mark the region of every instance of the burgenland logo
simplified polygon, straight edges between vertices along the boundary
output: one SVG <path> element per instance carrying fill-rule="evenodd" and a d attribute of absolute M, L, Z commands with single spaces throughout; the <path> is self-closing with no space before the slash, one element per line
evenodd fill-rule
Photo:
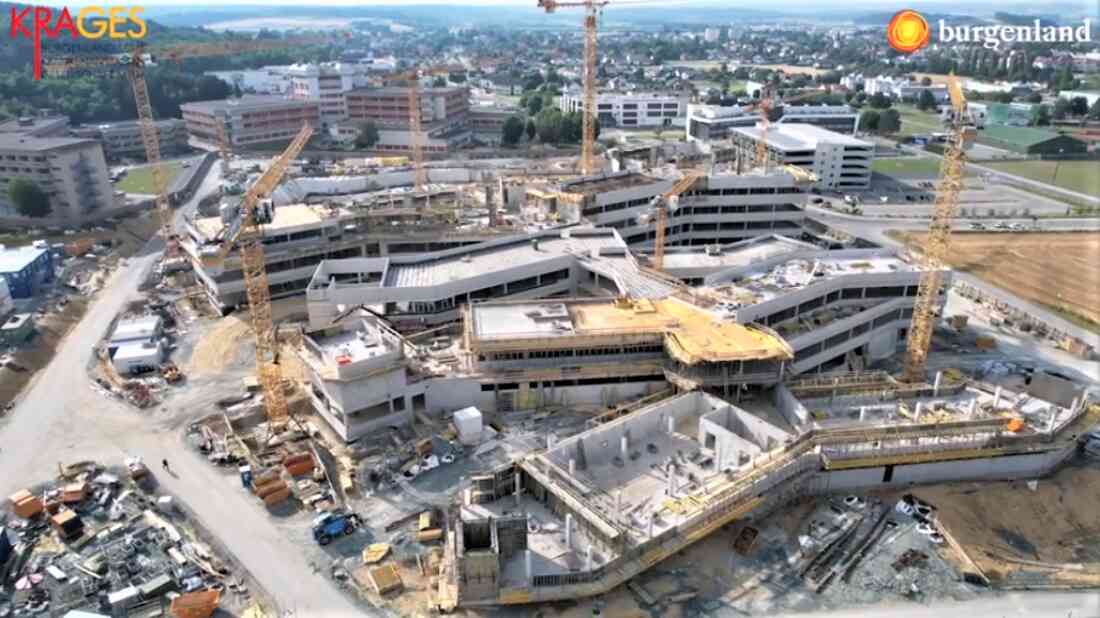
<path fill-rule="evenodd" d="M 944 19 L 939 19 L 937 42 L 941 44 L 956 42 L 981 44 L 988 49 L 998 50 L 1002 43 L 1023 42 L 1062 43 L 1091 42 L 1091 21 L 1085 18 L 1080 26 L 1066 26 L 1044 25 L 1039 18 L 1030 25 L 968 25 L 949 26 Z M 902 53 L 912 53 L 921 49 L 929 43 L 931 36 L 931 29 L 926 19 L 915 11 L 907 9 L 894 14 L 887 27 L 887 39 L 892 48 Z"/>
<path fill-rule="evenodd" d="M 32 39 L 34 48 L 34 79 L 39 80 L 42 75 L 42 34 L 49 39 L 58 39 L 64 31 L 74 40 L 80 38 L 96 40 L 106 37 L 112 39 L 141 39 L 147 35 L 147 25 L 142 17 L 143 7 L 135 6 L 87 6 L 80 8 L 75 19 L 67 6 L 59 11 L 46 7 L 29 6 L 22 8 L 11 7 L 9 36 L 13 39 Z"/>

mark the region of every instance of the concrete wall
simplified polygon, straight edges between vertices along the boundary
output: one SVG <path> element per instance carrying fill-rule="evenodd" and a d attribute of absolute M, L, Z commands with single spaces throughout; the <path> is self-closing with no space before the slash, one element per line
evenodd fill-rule
<path fill-rule="evenodd" d="M 790 391 L 785 385 L 778 384 L 773 391 L 773 403 L 782 416 L 796 429 L 805 424 L 810 422 L 810 416 L 809 411 Z"/>

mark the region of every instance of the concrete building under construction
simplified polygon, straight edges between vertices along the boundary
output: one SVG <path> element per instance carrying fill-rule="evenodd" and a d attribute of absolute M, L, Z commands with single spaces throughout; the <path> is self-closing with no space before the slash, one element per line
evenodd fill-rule
<path fill-rule="evenodd" d="M 1048 473 L 1076 452 L 1078 436 L 1098 421 L 1097 409 L 1077 400 L 1064 407 L 1020 393 L 988 391 L 958 383 L 903 385 L 880 373 L 779 384 L 751 403 L 735 404 L 698 390 L 666 399 L 606 422 L 486 474 L 472 477 L 446 539 L 438 595 L 442 607 L 502 605 L 569 600 L 603 594 L 733 521 L 759 521 L 784 504 L 809 496 L 949 481 L 1030 478 Z"/>

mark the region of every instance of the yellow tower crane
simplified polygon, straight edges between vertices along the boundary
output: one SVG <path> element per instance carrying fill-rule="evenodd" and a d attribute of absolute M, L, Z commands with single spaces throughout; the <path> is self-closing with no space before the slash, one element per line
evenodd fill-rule
<path fill-rule="evenodd" d="M 653 260 L 653 269 L 663 271 L 666 233 L 668 222 L 668 212 L 672 205 L 671 201 L 694 186 L 697 180 L 707 173 L 701 169 L 690 169 L 666 192 L 657 199 L 656 225 Z"/>
<path fill-rule="evenodd" d="M 610 3 L 605 0 L 592 0 L 561 2 L 554 0 L 538 0 L 538 6 L 548 13 L 554 13 L 558 8 L 579 7 L 585 10 L 584 23 L 585 34 L 584 57 L 582 129 L 582 146 L 580 168 L 582 175 L 589 175 L 595 173 L 595 160 L 594 149 L 597 114 L 596 102 L 597 39 L 599 14 L 603 7 Z"/>
<path fill-rule="evenodd" d="M 968 125 L 967 103 L 957 79 L 951 74 L 947 83 L 952 107 L 952 126 L 943 157 L 930 226 L 924 244 L 921 259 L 924 270 L 920 279 L 911 322 L 907 336 L 907 353 L 904 370 L 904 379 L 909 382 L 921 382 L 925 380 L 927 359 L 943 282 L 942 269 L 949 251 L 952 222 L 956 214 L 965 168 L 965 147 L 974 137 L 974 128 Z"/>
<path fill-rule="evenodd" d="M 279 346 L 271 312 L 270 292 L 265 263 L 262 226 L 270 222 L 273 212 L 260 203 L 276 189 L 292 162 L 300 153 L 313 133 L 313 127 L 307 122 L 287 147 L 249 189 L 242 200 L 240 216 L 229 229 L 215 254 L 202 256 L 203 263 L 208 266 L 221 264 L 234 246 L 238 248 L 248 302 L 250 320 L 256 339 L 257 377 L 263 393 L 266 413 L 273 432 L 285 428 L 289 415 L 283 384 L 281 368 L 278 362 Z"/>
<path fill-rule="evenodd" d="M 391 75 L 387 79 L 406 81 L 408 85 L 407 100 L 410 136 L 411 156 L 414 173 L 414 189 L 418 192 L 423 192 L 428 182 L 427 170 L 424 166 L 424 153 L 422 115 L 419 87 L 420 76 L 432 76 L 463 71 L 463 67 L 435 66 L 423 69 L 414 69 L 406 72 Z"/>

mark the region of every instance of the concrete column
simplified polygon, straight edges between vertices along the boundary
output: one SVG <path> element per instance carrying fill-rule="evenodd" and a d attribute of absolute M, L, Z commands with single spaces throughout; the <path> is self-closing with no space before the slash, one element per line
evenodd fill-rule
<path fill-rule="evenodd" d="M 525 549 L 525 559 L 526 577 L 528 582 L 531 582 L 533 579 L 533 562 L 532 551 L 529 549 Z"/>
<path fill-rule="evenodd" d="M 999 406 L 1001 395 L 1001 386 L 996 386 L 994 394 L 993 409 L 996 410 Z"/>
<path fill-rule="evenodd" d="M 1047 429 L 1047 433 L 1053 433 L 1056 422 L 1058 416 L 1059 406 L 1053 405 L 1047 408 L 1050 412 L 1050 416 Z"/>
<path fill-rule="evenodd" d="M 861 406 L 860 408 L 859 417 L 859 421 L 861 422 L 865 421 L 866 415 L 866 406 Z"/>
<path fill-rule="evenodd" d="M 917 402 L 914 413 L 914 420 L 919 421 L 921 416 L 922 408 L 922 402 Z"/>
<path fill-rule="evenodd" d="M 627 436 L 622 436 L 620 440 L 620 455 L 624 461 L 624 464 L 629 458 L 629 440 Z"/>
<path fill-rule="evenodd" d="M 654 513 L 650 513 L 648 525 L 648 534 L 649 538 L 653 538 L 654 534 L 655 521 L 656 517 Z"/>
<path fill-rule="evenodd" d="M 935 376 L 933 388 L 933 396 L 938 397 L 939 390 L 941 382 L 943 372 L 938 370 Z"/>
<path fill-rule="evenodd" d="M 514 495 L 516 504 L 518 507 L 520 503 L 521 493 L 521 478 L 518 472 L 514 476 Z"/>
<path fill-rule="evenodd" d="M 968 418 L 972 418 L 976 415 L 977 407 L 977 399 L 972 399 L 969 405 Z"/>
<path fill-rule="evenodd" d="M 570 457 L 568 464 L 568 471 L 570 476 L 573 477 L 575 474 L 576 460 Z"/>
<path fill-rule="evenodd" d="M 622 489 L 616 490 L 615 496 L 616 510 L 615 519 L 619 519 L 622 512 Z"/>
<path fill-rule="evenodd" d="M 472 504 L 472 488 L 467 487 L 464 492 L 464 504 L 468 506 Z"/>
<path fill-rule="evenodd" d="M 715 471 L 721 471 L 721 461 L 722 451 L 720 445 L 716 444 L 715 451 Z"/>
<path fill-rule="evenodd" d="M 572 549 L 572 537 L 573 517 L 574 516 L 570 513 L 566 515 L 565 524 L 565 545 L 567 549 Z"/>
<path fill-rule="evenodd" d="M 670 416 L 666 418 L 667 432 L 670 434 L 674 433 L 675 421 L 674 417 Z"/>
<path fill-rule="evenodd" d="M 593 545 L 590 543 L 587 547 L 586 553 L 586 557 L 585 570 L 591 571 L 593 567 Z"/>

